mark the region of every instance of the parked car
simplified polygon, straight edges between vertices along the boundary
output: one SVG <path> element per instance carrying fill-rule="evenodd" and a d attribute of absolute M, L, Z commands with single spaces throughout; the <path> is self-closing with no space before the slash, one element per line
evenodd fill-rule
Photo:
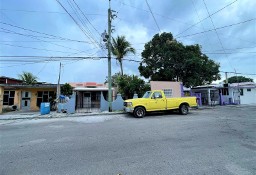
<path fill-rule="evenodd" d="M 198 107 L 196 100 L 196 97 L 183 97 L 167 98 L 162 90 L 156 90 L 154 91 L 147 91 L 142 98 L 132 99 L 125 100 L 124 105 L 124 110 L 129 113 L 131 113 L 136 117 L 140 118 L 145 116 L 147 112 L 160 111 L 175 110 L 179 110 L 180 114 L 185 115 L 187 115 L 189 111 L 189 107 Z"/>

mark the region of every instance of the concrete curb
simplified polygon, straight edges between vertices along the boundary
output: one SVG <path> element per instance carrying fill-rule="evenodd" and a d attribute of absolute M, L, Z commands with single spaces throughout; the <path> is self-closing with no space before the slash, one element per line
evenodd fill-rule
<path fill-rule="evenodd" d="M 0 121 L 3 120 L 19 120 L 24 119 L 24 120 L 41 119 L 48 119 L 65 118 L 82 117 L 96 116 L 109 115 L 114 115 L 127 114 L 123 112 L 109 112 L 107 113 L 94 113 L 78 114 L 80 115 L 76 114 L 71 114 L 55 116 L 50 114 L 48 115 L 41 115 L 30 117 L 25 117 L 27 116 L 22 117 L 8 118 L 1 118 L 1 115 L 0 117 Z"/>

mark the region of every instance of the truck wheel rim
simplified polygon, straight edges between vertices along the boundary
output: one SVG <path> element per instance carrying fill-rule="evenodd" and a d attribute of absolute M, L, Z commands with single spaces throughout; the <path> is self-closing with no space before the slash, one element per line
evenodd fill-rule
<path fill-rule="evenodd" d="M 188 113 L 186 112 L 188 111 L 186 106 L 183 106 L 182 108 L 182 112 L 184 113 Z"/>
<path fill-rule="evenodd" d="M 137 113 L 137 115 L 141 117 L 141 115 L 142 117 L 144 112 L 142 110 L 138 110 Z"/>

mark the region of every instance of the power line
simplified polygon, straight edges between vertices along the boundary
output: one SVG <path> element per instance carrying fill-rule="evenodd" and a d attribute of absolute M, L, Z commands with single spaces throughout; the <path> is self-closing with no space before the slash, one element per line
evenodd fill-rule
<path fill-rule="evenodd" d="M 91 23 L 91 25 L 96 32 L 101 36 L 100 32 L 98 31 L 90 21 L 83 12 L 80 8 L 75 1 L 76 0 L 73 0 L 73 1 L 79 10 L 85 18 L 89 23 L 90 25 Z"/>
<path fill-rule="evenodd" d="M 43 49 L 34 47 L 29 47 L 25 46 L 17 45 L 10 44 L 0 43 L 2 45 L 4 45 L 16 47 L 24 48 L 36 50 L 40 50 L 44 51 L 53 52 L 66 53 L 77 54 L 73 52 L 61 51 L 47 49 Z"/>
<path fill-rule="evenodd" d="M 180 20 L 177 18 L 173 18 L 166 16 L 163 15 L 158 13 L 152 13 L 155 15 L 159 16 L 168 20 L 174 21 L 184 24 L 190 24 L 185 22 L 184 22 Z M 140 8 L 127 4 L 123 2 L 120 4 L 122 4 L 135 9 L 140 11 L 144 11 L 148 13 L 149 13 L 151 12 L 142 8 Z"/>
<path fill-rule="evenodd" d="M 46 38 L 53 39 L 57 38 L 61 40 L 64 40 L 78 42 L 82 42 L 89 43 L 86 41 L 77 40 L 66 38 L 59 36 L 54 35 L 41 32 L 40 32 L 33 30 L 22 27 L 15 25 L 3 22 L 0 21 L 0 23 L 6 25 L 17 28 L 21 29 L 35 33 L 42 34 L 42 35 L 51 36 L 51 38 L 50 37 L 38 36 L 34 36 L 37 37 L 41 37 Z M 3 29 L 2 27 L 1 29 Z"/>
<path fill-rule="evenodd" d="M 70 6 L 78 20 L 82 25 L 83 27 L 81 28 L 85 29 L 84 32 L 86 32 L 89 37 L 91 37 L 91 39 L 95 41 L 100 47 L 101 48 L 100 44 L 97 42 L 89 27 L 87 25 L 83 19 L 75 6 L 72 2 L 71 0 L 67 0 L 68 5 Z"/>
<path fill-rule="evenodd" d="M 65 14 L 65 15 L 67 14 L 63 12 L 53 11 L 42 11 L 30 10 L 26 10 L 12 9 L 0 9 L 0 11 L 12 11 L 21 12 L 36 13 L 51 13 L 55 14 L 53 13 L 60 14 Z M 108 15 L 102 14 L 87 14 L 85 15 L 98 16 L 106 16 Z"/>
<path fill-rule="evenodd" d="M 211 14 L 208 13 L 208 16 L 194 24 L 189 27 L 176 35 L 175 37 L 176 37 L 182 34 L 195 26 L 200 23 L 212 16 L 216 14 L 226 8 L 231 5 L 237 1 L 239 0 L 236 0 L 228 4 L 222 8 Z"/>
<path fill-rule="evenodd" d="M 235 70 L 234 66 L 232 64 L 229 59 L 227 55 L 224 47 L 218 33 L 214 24 L 211 16 L 210 15 L 209 11 L 205 2 L 205 0 L 203 0 L 205 7 L 210 18 L 212 24 L 214 28 L 216 34 L 218 38 L 218 40 L 225 54 L 225 56 L 228 60 L 229 63 L 231 67 Z"/>
<path fill-rule="evenodd" d="M 103 58 L 109 58 L 105 56 L 99 56 L 95 57 L 89 56 L 82 56 L 84 57 L 80 56 L 76 57 L 62 56 L 33 56 L 29 55 L 23 56 L 25 55 L 21 56 L 13 55 L 14 56 L 9 55 L 3 56 L 5 55 L 1 55 L 0 58 L 79 58 L 88 59 Z"/>
<path fill-rule="evenodd" d="M 2 28 L 0 28 L 9 32 L 6 33 L 12 33 L 28 37 L 38 40 L 39 41 L 33 41 L 36 42 L 42 42 L 47 43 L 58 46 L 64 48 L 66 48 L 72 50 L 79 51 L 78 53 L 86 53 L 86 51 L 89 51 L 87 50 L 85 51 L 83 51 L 76 49 L 65 46 L 58 44 L 52 43 L 52 41 L 48 41 L 37 38 L 37 36 L 32 35 L 28 35 L 20 33 L 17 33 L 7 29 Z M 0 43 L 0 44 L 12 46 L 19 47 L 27 48 L 31 48 L 32 47 L 20 46 L 10 44 L 6 44 Z M 63 51 L 57 51 L 46 49 L 33 48 L 31 49 L 38 50 L 52 51 L 55 52 L 61 52 Z M 72 52 L 62 52 L 64 53 L 70 53 Z M 77 54 L 77 53 L 71 53 L 73 54 Z M 4 31 L 0 31 L 1 32 L 2 32 Z M 93 49 L 88 49 L 91 50 Z M 94 49 L 96 48 L 92 48 Z"/>
<path fill-rule="evenodd" d="M 160 28 L 157 22 L 151 9 L 147 0 L 145 0 L 147 5 L 154 20 L 156 25 L 159 30 L 160 34 L 161 32 Z"/>
<path fill-rule="evenodd" d="M 94 42 L 98 44 L 97 46 L 99 46 L 101 48 L 100 44 L 88 35 L 78 22 L 76 20 L 67 10 L 60 2 L 61 1 L 57 0 L 56 1 L 65 11 L 71 18 L 79 28 L 85 35 L 86 36 L 90 39 L 88 40 L 94 41 L 91 43 L 95 43 Z"/>
<path fill-rule="evenodd" d="M 207 30 L 205 31 L 199 32 L 192 34 L 181 36 L 175 38 L 183 38 L 193 36 L 204 33 L 208 32 L 215 31 L 215 29 L 217 30 L 225 28 L 230 27 L 241 24 L 249 22 L 256 20 L 256 18 L 251 18 L 253 19 L 249 19 L 241 22 L 235 23 L 228 25 L 220 27 L 218 27 L 214 29 Z"/>
<path fill-rule="evenodd" d="M 256 74 L 252 73 L 243 73 L 233 72 L 225 71 L 221 71 L 219 72 L 226 73 L 232 73 L 236 74 L 249 75 L 256 75 Z"/>

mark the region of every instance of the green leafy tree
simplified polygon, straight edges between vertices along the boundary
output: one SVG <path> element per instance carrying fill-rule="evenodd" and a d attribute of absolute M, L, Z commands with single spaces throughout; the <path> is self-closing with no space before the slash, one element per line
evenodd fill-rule
<path fill-rule="evenodd" d="M 117 79 L 118 90 L 125 99 L 128 99 L 133 98 L 134 93 L 137 93 L 140 98 L 146 91 L 150 90 L 150 86 L 147 84 L 146 84 L 144 80 L 139 78 L 138 76 L 132 75 L 128 75 L 124 74 L 123 76 L 120 75 Z"/>
<path fill-rule="evenodd" d="M 220 79 L 219 69 L 220 65 L 216 63 L 201 52 L 201 49 L 199 45 L 192 45 L 186 46 L 179 42 L 174 39 L 171 33 L 163 33 L 161 34 L 156 34 L 151 41 L 145 44 L 144 49 L 142 53 L 142 61 L 139 67 L 140 74 L 146 78 L 156 81 L 182 81 L 186 87 L 196 86 L 205 84 L 209 84 L 213 81 Z"/>
<path fill-rule="evenodd" d="M 73 94 L 73 89 L 71 85 L 67 83 L 65 83 L 65 84 L 61 86 L 61 94 L 67 96 L 69 96 Z"/>
<path fill-rule="evenodd" d="M 39 79 L 34 75 L 32 73 L 23 71 L 23 73 L 18 75 L 19 79 L 20 79 L 26 84 L 30 84 L 28 85 L 35 84 L 37 83 L 37 79 Z"/>
<path fill-rule="evenodd" d="M 242 76 L 235 76 L 228 78 L 228 83 L 234 83 L 249 82 L 253 82 L 253 79 Z M 224 82 L 226 82 L 225 80 Z"/>
<path fill-rule="evenodd" d="M 112 83 L 112 87 L 118 87 L 118 81 L 121 75 L 120 73 L 114 73 L 116 74 L 112 75 L 111 79 Z M 108 76 L 107 76 L 104 83 L 108 83 Z"/>
<path fill-rule="evenodd" d="M 111 50 L 113 55 L 116 56 L 116 60 L 119 62 L 121 70 L 121 75 L 123 75 L 123 56 L 124 58 L 127 54 L 131 53 L 135 54 L 135 50 L 132 46 L 131 48 L 131 44 L 126 40 L 125 36 L 117 36 L 117 38 L 112 38 L 112 45 Z"/>

